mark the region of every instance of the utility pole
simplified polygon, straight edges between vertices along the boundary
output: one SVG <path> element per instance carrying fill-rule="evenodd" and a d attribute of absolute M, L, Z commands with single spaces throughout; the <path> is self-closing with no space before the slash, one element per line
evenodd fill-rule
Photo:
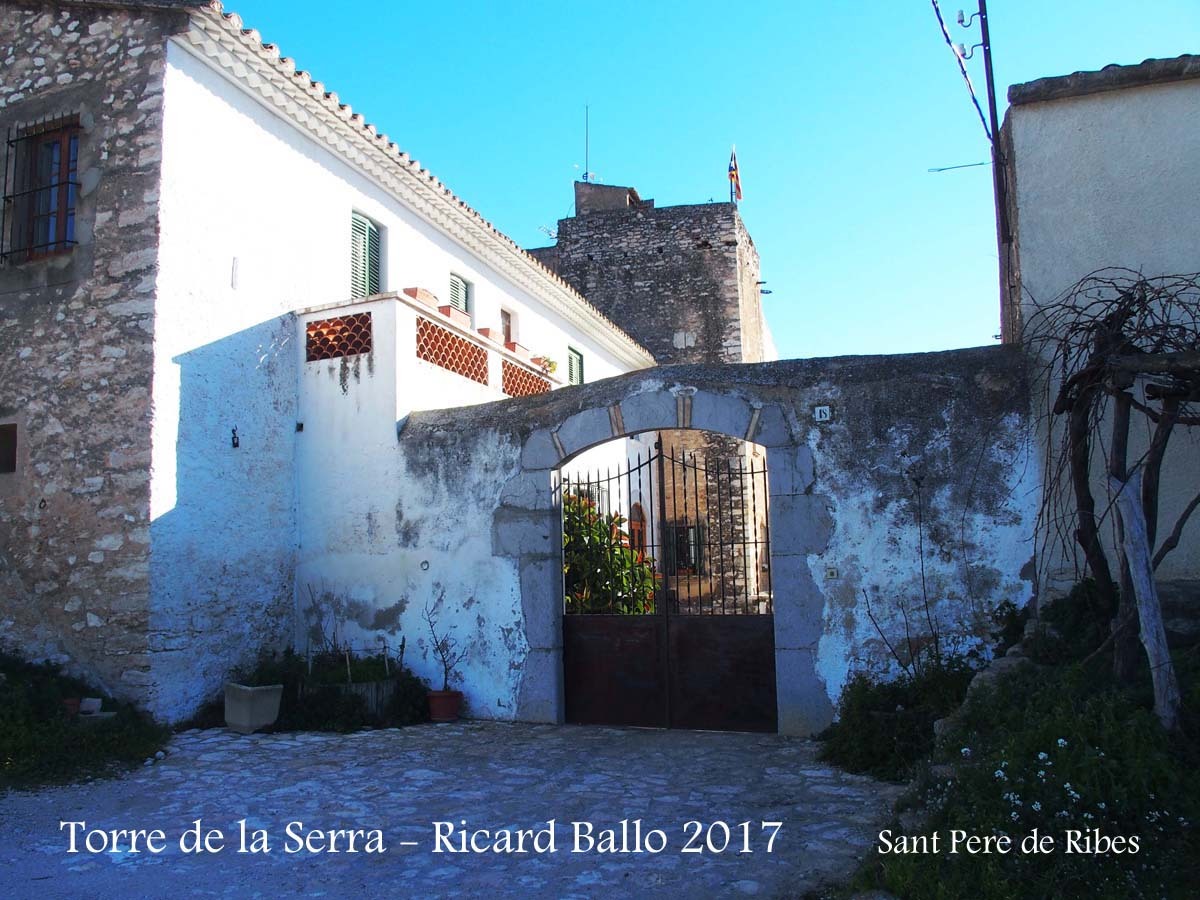
<path fill-rule="evenodd" d="M 980 20 L 991 134 L 992 156 L 992 169 L 997 216 L 998 234 L 1001 244 L 1007 246 L 1011 241 L 1008 219 L 1005 173 L 1002 155 L 1000 151 L 1000 128 L 998 120 L 988 16 L 986 4 L 986 0 L 979 0 L 978 11 Z"/>

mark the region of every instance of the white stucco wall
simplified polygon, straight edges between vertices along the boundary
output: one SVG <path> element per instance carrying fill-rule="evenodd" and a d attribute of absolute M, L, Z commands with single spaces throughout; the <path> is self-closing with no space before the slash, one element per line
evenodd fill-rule
<path fill-rule="evenodd" d="M 1021 272 L 1026 306 L 1048 302 L 1088 273 L 1107 266 L 1124 266 L 1150 275 L 1200 271 L 1200 252 L 1194 226 L 1196 205 L 1200 200 L 1200 114 L 1200 80 L 1194 80 L 1140 87 L 1015 106 L 1009 110 L 1017 169 L 1016 184 Z"/>
<path fill-rule="evenodd" d="M 491 519 L 461 500 L 463 494 L 493 504 L 508 473 L 498 450 L 463 460 L 438 459 L 444 477 L 428 481 L 408 471 L 397 447 L 397 411 L 435 396 L 470 403 L 501 396 L 493 389 L 457 385 L 468 380 L 425 363 L 415 367 L 410 352 L 416 312 L 397 299 L 377 299 L 296 317 L 297 340 L 302 343 L 306 321 L 366 312 L 372 316 L 372 353 L 308 363 L 300 353 L 299 417 L 304 426 L 297 443 L 298 516 L 297 617 L 293 640 L 300 653 L 309 648 L 312 596 L 330 592 L 344 601 L 341 638 L 363 652 L 378 649 L 382 637 L 394 651 L 406 640 L 405 662 L 436 688 L 441 678 L 422 613 L 428 602 L 436 603 L 440 627 L 468 650 L 454 687 L 463 687 L 470 716 L 508 718 L 513 714 L 518 682 L 509 662 L 524 655 L 518 574 L 512 562 L 491 558 Z"/>
<path fill-rule="evenodd" d="M 1013 106 L 1008 113 L 1016 171 L 1013 188 L 1017 204 L 1016 237 L 1020 265 L 1022 317 L 1027 324 L 1040 306 L 1050 302 L 1089 273 L 1105 267 L 1125 267 L 1149 276 L 1200 272 L 1200 244 L 1197 240 L 1196 215 L 1200 189 L 1200 80 L 1193 79 Z M 1177 428 L 1163 471 L 1159 535 L 1165 535 L 1196 490 L 1196 472 L 1200 464 L 1200 437 Z M 1200 577 L 1200 520 L 1192 518 L 1177 549 L 1166 558 L 1156 574 L 1163 579 Z M 1064 556 L 1052 545 L 1045 548 L 1041 573 L 1046 584 L 1061 588 L 1075 581 L 1078 563 Z M 1130 460 L 1136 460 L 1145 449 L 1145 434 L 1136 427 L 1131 435 Z M 1101 509 L 1107 506 L 1107 487 L 1098 477 L 1092 487 Z M 1105 529 L 1111 547 L 1112 516 L 1109 516 Z"/>
<path fill-rule="evenodd" d="M 400 508 L 430 503 L 449 533 L 456 529 L 455 510 L 436 510 L 436 498 L 410 497 L 396 454 L 396 423 L 411 411 L 500 400 L 497 356 L 495 386 L 486 388 L 415 358 L 415 311 L 394 301 L 371 306 L 377 324 L 374 353 L 349 361 L 351 390 L 344 390 L 340 363 L 304 364 L 302 319 L 291 311 L 346 302 L 350 291 L 350 220 L 354 210 L 374 219 L 383 229 L 383 290 L 422 287 L 445 298 L 451 272 L 472 282 L 473 328 L 499 327 L 502 307 L 514 314 L 516 339 L 535 353 L 557 359 L 564 374 L 568 345 L 584 352 L 587 380 L 594 381 L 629 368 L 578 328 L 496 272 L 190 51 L 171 43 L 165 85 L 161 228 L 155 332 L 152 504 L 152 625 L 161 644 L 152 675 L 159 692 L 152 709 L 168 719 L 185 715 L 218 688 L 232 666 L 250 659 L 260 646 L 278 645 L 295 637 L 294 605 L 312 582 L 386 611 L 407 597 L 401 630 L 409 636 L 409 661 L 429 675 L 414 642 L 423 634 L 418 614 L 433 587 L 416 579 L 396 527 Z M 515 572 L 492 570 L 489 535 L 462 521 L 457 532 L 481 543 L 477 554 L 458 546 L 451 570 L 485 592 L 447 583 L 447 602 L 485 606 L 487 621 L 504 620 L 516 602 Z M 470 461 L 473 467 L 469 477 L 487 480 L 487 461 Z M 501 670 L 477 678 L 474 684 L 505 684 Z M 240 448 L 231 448 L 231 428 L 238 427 Z M 467 614 L 458 606 L 447 622 Z"/>

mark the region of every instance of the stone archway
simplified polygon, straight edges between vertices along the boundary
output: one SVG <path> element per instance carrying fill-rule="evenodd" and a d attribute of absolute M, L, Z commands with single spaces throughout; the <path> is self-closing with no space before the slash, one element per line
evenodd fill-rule
<path fill-rule="evenodd" d="M 562 676 L 562 591 L 560 524 L 549 493 L 553 470 L 572 457 L 602 443 L 647 431 L 690 429 L 712 432 L 754 442 L 766 448 L 773 524 L 770 559 L 775 596 L 775 658 L 779 732 L 808 736 L 831 721 L 832 707 L 816 668 L 815 657 L 823 625 L 824 600 L 808 569 L 806 555 L 823 550 L 832 526 L 823 500 L 811 492 L 815 481 L 812 449 L 796 436 L 800 430 L 790 409 L 773 399 L 760 399 L 748 390 L 638 385 L 643 388 L 618 399 L 578 409 L 555 427 L 538 428 L 526 437 L 521 448 L 519 472 L 504 486 L 493 532 L 497 551 L 519 559 L 521 601 L 529 649 L 517 707 L 518 719 L 563 722 L 565 697 Z"/>
<path fill-rule="evenodd" d="M 555 723 L 563 720 L 561 537 L 553 505 L 551 473 L 563 460 L 595 444 L 639 432 L 689 428 L 749 439 L 765 448 L 769 470 L 779 731 L 806 736 L 831 721 L 834 701 L 855 669 L 886 671 L 897 664 L 886 646 L 903 639 L 906 615 L 926 597 L 943 633 L 953 631 L 963 645 L 988 651 L 991 610 L 1005 598 L 1022 606 L 1032 594 L 1031 538 L 1038 511 L 1038 466 L 1030 464 L 1030 403 L 1020 351 L 991 347 L 931 354 L 787 361 L 730 366 L 676 366 L 647 369 L 547 394 L 477 406 L 412 413 L 400 425 L 394 548 L 376 557 L 354 557 L 355 572 L 377 563 L 377 594 L 461 597 L 447 616 L 474 644 L 461 681 L 474 715 Z M 413 612 L 406 625 L 421 626 Z"/>

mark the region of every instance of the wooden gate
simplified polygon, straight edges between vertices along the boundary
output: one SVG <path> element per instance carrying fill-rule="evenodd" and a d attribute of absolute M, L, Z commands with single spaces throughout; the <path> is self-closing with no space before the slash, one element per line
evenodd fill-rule
<path fill-rule="evenodd" d="M 576 723 L 748 731 L 777 731 L 773 610 L 769 562 L 770 534 L 765 460 L 742 453 L 732 458 L 706 459 L 677 450 L 663 451 L 661 443 L 647 458 L 637 456 L 615 472 L 560 472 L 554 489 L 563 524 L 564 596 L 564 677 L 567 721 Z"/>

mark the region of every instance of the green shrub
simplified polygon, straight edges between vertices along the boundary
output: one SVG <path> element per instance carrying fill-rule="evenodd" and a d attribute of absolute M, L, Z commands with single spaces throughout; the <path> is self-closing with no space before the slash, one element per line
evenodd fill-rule
<path fill-rule="evenodd" d="M 332 685 L 319 685 L 305 691 L 299 699 L 286 710 L 281 703 L 281 712 L 274 731 L 331 731 L 345 733 L 355 731 L 370 723 L 364 699 L 360 695 L 342 691 Z"/>
<path fill-rule="evenodd" d="M 0 655 L 0 787 L 27 787 L 109 775 L 123 768 L 137 764 L 159 751 L 169 732 L 129 705 L 105 699 L 103 709 L 117 714 L 103 722 L 82 722 L 68 717 L 62 700 L 103 694 L 79 679 L 63 675 L 57 666 L 29 663 L 8 655 Z"/>
<path fill-rule="evenodd" d="M 369 725 L 383 727 L 413 724 L 428 720 L 427 687 L 411 670 L 401 667 L 391 658 L 385 666 L 383 654 L 350 657 L 350 677 L 355 684 L 392 678 L 396 680 L 395 692 L 384 714 L 378 717 L 370 715 L 363 697 L 340 689 L 347 683 L 347 660 L 344 654 L 328 652 L 313 655 L 311 673 L 308 661 L 289 649 L 280 654 L 263 654 L 254 668 L 237 673 L 237 680 L 254 685 L 283 684 L 279 716 L 271 731 L 296 731 L 300 730 L 350 732 Z"/>
<path fill-rule="evenodd" d="M 394 726 L 404 726 L 429 721 L 428 695 L 429 687 L 419 677 L 406 668 L 397 677 L 397 684 L 388 709 L 388 724 Z"/>
<path fill-rule="evenodd" d="M 920 797 L 930 817 L 915 833 L 940 832 L 944 842 L 952 828 L 978 835 L 1008 834 L 1018 842 L 1034 829 L 1055 839 L 1054 853 L 1032 855 L 1015 851 L 1005 855 L 878 855 L 858 880 L 857 887 L 878 887 L 912 900 L 971 896 L 983 898 L 1083 896 L 1106 898 L 1194 896 L 1200 847 L 1194 828 L 1200 792 L 1194 736 L 1173 738 L 1163 731 L 1152 712 L 1096 675 L 1094 667 L 1019 671 L 974 696 L 936 751 L 936 761 L 956 763 L 957 775 L 953 780 L 926 780 Z M 1136 837 L 1140 846 L 1136 855 L 1065 853 L 1068 829 L 1088 835 L 1094 829 L 1106 836 Z"/>
<path fill-rule="evenodd" d="M 654 599 L 658 580 L 652 560 L 632 548 L 629 536 L 622 527 L 626 520 L 618 514 L 601 514 L 591 498 L 567 493 L 563 499 L 563 555 L 565 602 L 568 613 L 650 614 L 654 612 Z"/>
<path fill-rule="evenodd" d="M 994 657 L 1001 657 L 1013 646 L 1022 641 L 1029 614 L 1028 606 L 1019 607 L 1010 600 L 1004 600 L 996 606 L 992 613 L 992 620 L 996 628 L 994 635 L 996 642 L 992 652 Z"/>
<path fill-rule="evenodd" d="M 1114 602 L 1106 602 L 1091 579 L 1087 579 L 1074 586 L 1069 593 L 1048 603 L 1039 610 L 1039 626 L 1026 644 L 1030 657 L 1040 663 L 1054 665 L 1082 660 L 1100 647 L 1109 636 L 1112 621 L 1118 611 Z"/>
<path fill-rule="evenodd" d="M 928 662 L 914 675 L 905 675 L 896 680 L 882 681 L 863 673 L 855 674 L 844 688 L 839 703 L 839 719 L 818 737 L 822 741 L 821 758 L 851 771 L 895 781 L 907 779 L 915 765 L 933 749 L 933 722 L 949 714 L 961 704 L 974 671 L 965 659 L 953 656 L 939 663 Z"/>

